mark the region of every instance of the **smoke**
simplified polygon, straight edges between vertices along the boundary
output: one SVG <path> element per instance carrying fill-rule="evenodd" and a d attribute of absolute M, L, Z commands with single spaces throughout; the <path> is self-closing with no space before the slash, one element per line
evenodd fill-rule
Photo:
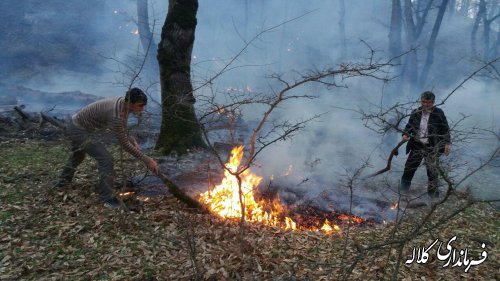
<path fill-rule="evenodd" d="M 211 84 L 217 92 L 223 92 L 226 88 L 250 89 L 252 93 L 270 93 L 281 89 L 284 85 L 264 76 L 275 73 L 282 74 L 284 79 L 292 79 L 299 74 L 328 67 L 338 67 L 340 63 L 362 61 L 375 53 L 374 59 L 388 59 L 388 28 L 390 24 L 390 1 L 345 0 L 345 38 L 342 38 L 340 20 L 342 16 L 339 1 L 289 1 L 285 0 L 265 1 L 200 0 L 192 64 L 193 82 L 197 85 L 216 74 L 234 57 L 239 53 L 254 36 L 271 27 L 275 27 L 257 37 L 236 60 L 231 69 Z M 400 76 L 389 84 L 367 77 L 354 78 L 345 81 L 346 88 L 327 89 L 321 85 L 311 84 L 297 89 L 295 93 L 317 95 L 316 100 L 300 99 L 287 101 L 272 115 L 272 120 L 304 120 L 322 114 L 293 138 L 266 148 L 259 156 L 254 169 L 267 178 L 283 178 L 283 185 L 298 186 L 306 179 L 308 192 L 312 198 L 326 189 L 333 192 L 345 183 L 346 175 L 352 174 L 368 160 L 367 173 L 384 166 L 388 152 L 399 140 L 399 134 L 394 134 L 384 137 L 365 127 L 358 110 L 375 110 L 398 103 L 416 101 L 420 92 L 432 89 L 440 101 L 468 75 L 481 66 L 481 62 L 474 59 L 467 45 L 470 39 L 469 31 L 472 25 L 472 18 L 451 18 L 447 13 L 438 37 L 431 74 L 425 87 L 398 83 Z M 22 78 L 18 75 L 4 76 L 0 82 L 7 84 L 19 82 L 33 89 L 52 92 L 79 91 L 105 97 L 122 95 L 137 70 L 144 53 L 136 33 L 136 1 L 109 1 L 104 1 L 98 12 L 85 18 L 70 19 L 83 22 L 87 27 L 85 44 L 93 45 L 91 50 L 76 49 L 80 53 L 56 67 L 40 64 L 33 68 L 38 71 Z M 499 133 L 499 80 L 480 77 L 468 82 L 451 96 L 442 107 L 452 125 L 461 119 L 461 114 L 471 115 L 459 125 L 464 129 L 477 125 Z M 474 165 L 487 158 L 491 147 L 498 145 L 498 140 L 483 135 L 466 144 L 455 144 L 451 159 Z M 154 26 L 155 41 L 159 42 L 161 29 L 166 15 L 168 2 L 153 0 L 149 2 L 150 24 Z M 405 158 L 402 147 L 399 157 L 394 160 L 392 171 L 379 180 L 358 182 L 359 191 L 367 193 L 363 186 L 380 184 L 384 178 L 394 185 L 400 177 Z M 156 77 L 148 77 L 144 71 L 134 85 L 148 89 L 153 98 L 159 101 L 159 91 Z M 243 120 L 251 128 L 262 117 L 263 106 L 248 106 L 243 109 Z M 422 60 L 432 24 L 431 20 L 425 27 L 417 50 Z M 31 19 L 47 18 L 53 8 L 47 5 L 46 14 L 31 15 Z M 53 26 L 64 26 L 68 18 L 64 17 L 57 23 L 56 17 L 50 17 Z M 19 58 L 10 58 L 3 63 L 12 68 L 19 64 Z M 498 191 L 492 189 L 478 192 L 498 197 Z M 421 168 L 415 181 L 426 182 Z M 194 94 L 199 97 L 209 92 L 205 87 Z M 61 34 L 55 34 L 46 40 L 58 41 Z M 293 177 L 283 176 L 291 169 Z M 401 74 L 395 71 L 388 76 Z M 67 67 L 74 64 L 80 67 Z"/>
<path fill-rule="evenodd" d="M 334 193 L 345 184 L 345 179 L 363 165 L 367 159 L 370 165 L 364 170 L 365 174 L 384 167 L 390 150 L 401 138 L 396 132 L 383 137 L 365 127 L 357 109 L 379 111 L 378 107 L 417 101 L 420 93 L 426 90 L 435 91 L 439 103 L 466 77 L 481 66 L 482 62 L 475 60 L 463 43 L 469 38 L 457 36 L 461 30 L 469 30 L 472 23 L 470 18 L 465 19 L 447 18 L 442 27 L 438 38 L 432 70 L 426 87 L 408 85 L 390 92 L 387 84 L 365 77 L 345 81 L 348 88 L 325 89 L 316 85 L 307 85 L 296 91 L 305 94 L 315 94 L 319 98 L 312 100 L 295 100 L 284 103 L 274 115 L 274 120 L 305 120 L 317 114 L 323 114 L 292 139 L 273 145 L 260 154 L 254 168 L 266 178 L 280 178 L 277 184 L 301 191 L 306 189 L 309 198 L 317 198 L 318 194 L 326 190 Z M 284 2 L 274 1 L 272 3 L 248 2 L 246 6 L 234 2 L 224 5 L 227 9 L 217 10 L 218 17 L 213 18 L 212 4 L 205 6 L 206 2 L 200 2 L 199 21 L 194 51 L 203 73 L 216 73 L 231 57 L 236 55 L 251 38 L 267 27 L 287 23 L 262 35 L 238 59 L 236 64 L 244 67 L 231 72 L 215 82 L 219 89 L 229 86 L 243 88 L 249 85 L 256 92 L 275 92 L 281 89 L 279 84 L 261 77 L 274 73 L 284 74 L 285 79 L 295 74 L 337 65 L 342 62 L 361 61 L 371 55 L 370 51 L 374 50 L 376 59 L 387 58 L 387 43 L 390 3 L 346 1 L 346 49 L 342 48 L 338 19 L 339 7 L 333 3 L 314 3 L 303 1 Z M 456 130 L 466 130 L 475 125 L 498 132 L 498 97 L 499 81 L 482 78 L 468 82 L 451 96 L 442 107 L 446 114 L 452 127 L 458 123 Z M 444 164 L 453 164 L 451 172 L 455 179 L 459 180 L 464 168 L 471 170 L 491 155 L 491 147 L 498 147 L 498 140 L 484 131 L 479 135 L 469 135 L 471 143 L 465 144 L 457 138 L 451 155 L 443 160 Z M 370 186 L 383 186 L 387 180 L 394 189 L 400 177 L 406 158 L 403 146 L 400 150 L 400 155 L 393 160 L 393 169 L 384 176 L 373 180 L 355 182 L 358 193 L 370 197 Z M 251 107 L 244 111 L 243 117 L 248 124 L 255 124 L 262 116 L 263 107 Z M 426 187 L 425 168 L 420 168 L 415 177 L 414 187 L 425 193 Z M 480 189 L 476 189 L 472 192 L 481 197 L 499 198 L 496 189 L 484 186 Z M 486 169 L 486 182 L 494 180 L 491 175 L 498 173 L 498 169 Z M 379 197 L 390 196 L 391 192 L 381 187 L 377 191 Z M 430 21 L 422 35 L 422 44 L 428 36 L 432 25 Z M 416 50 L 421 54 L 425 54 L 425 45 L 419 45 Z M 210 67 L 204 67 L 202 61 L 211 61 Z M 461 122 L 462 114 L 471 116 Z"/>

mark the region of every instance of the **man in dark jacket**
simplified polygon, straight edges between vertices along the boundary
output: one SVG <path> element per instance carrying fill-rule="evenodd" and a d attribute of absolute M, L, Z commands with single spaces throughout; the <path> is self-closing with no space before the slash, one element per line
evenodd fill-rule
<path fill-rule="evenodd" d="M 401 179 L 400 188 L 401 192 L 407 192 L 410 188 L 412 179 L 416 171 L 424 158 L 427 171 L 428 181 L 428 194 L 431 198 L 435 198 L 439 196 L 438 185 L 438 174 L 439 176 L 438 166 L 439 156 L 443 153 L 448 156 L 450 149 L 450 139 L 449 126 L 446 118 L 444 112 L 440 109 L 434 106 L 435 96 L 432 92 L 426 91 L 421 94 L 421 106 L 412 112 L 403 134 L 403 139 L 408 141 L 406 152 L 409 155 L 405 165 L 404 172 Z"/>

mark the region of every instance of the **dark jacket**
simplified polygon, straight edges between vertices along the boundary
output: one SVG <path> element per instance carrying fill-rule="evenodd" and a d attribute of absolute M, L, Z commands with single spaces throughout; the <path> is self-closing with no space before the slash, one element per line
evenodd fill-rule
<path fill-rule="evenodd" d="M 438 148 L 439 153 L 444 153 L 444 146 L 451 143 L 448 123 L 444 113 L 441 109 L 434 107 L 430 113 L 428 124 L 428 134 L 429 146 Z M 404 134 L 410 135 L 410 139 L 406 147 L 406 151 L 407 155 L 411 150 L 421 146 L 418 145 L 418 136 L 420 124 L 422 113 L 422 107 L 417 108 L 411 113 L 410 118 L 404 130 Z"/>

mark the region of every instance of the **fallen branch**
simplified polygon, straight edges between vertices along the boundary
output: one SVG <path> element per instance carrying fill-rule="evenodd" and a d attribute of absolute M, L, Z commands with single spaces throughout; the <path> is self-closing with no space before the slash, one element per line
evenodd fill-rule
<path fill-rule="evenodd" d="M 174 196 L 181 201 L 185 203 L 190 207 L 198 209 L 202 212 L 205 213 L 209 213 L 208 209 L 198 201 L 194 199 L 189 196 L 184 192 L 164 174 L 163 173 L 159 173 L 158 175 L 159 177 L 167 187 L 170 193 Z"/>
<path fill-rule="evenodd" d="M 33 121 L 33 120 L 28 114 L 23 111 L 21 107 L 15 106 L 12 108 L 16 111 L 15 112 L 19 114 L 23 120 L 24 121 Z"/>
<path fill-rule="evenodd" d="M 39 126 L 42 127 L 45 122 L 47 122 L 55 126 L 56 127 L 63 129 L 65 129 L 65 125 L 54 118 L 42 112 L 40 112 L 40 117 Z"/>
<path fill-rule="evenodd" d="M 397 145 L 395 148 L 393 148 L 388 158 L 386 167 L 385 168 L 364 177 L 362 178 L 365 179 L 379 175 L 388 171 L 391 169 L 392 159 L 395 155 L 398 155 L 398 149 L 406 142 L 407 142 L 406 140 L 402 139 Z"/>

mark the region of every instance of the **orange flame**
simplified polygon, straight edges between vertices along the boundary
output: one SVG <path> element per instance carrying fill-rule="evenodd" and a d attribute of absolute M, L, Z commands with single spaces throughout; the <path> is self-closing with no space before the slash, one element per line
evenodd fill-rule
<path fill-rule="evenodd" d="M 254 189 L 258 186 L 262 178 L 251 173 L 249 168 L 239 174 L 241 181 L 241 201 L 239 189 L 238 178 L 232 174 L 237 174 L 239 166 L 243 157 L 244 150 L 244 146 L 234 147 L 231 152 L 231 156 L 229 161 L 226 165 L 222 182 L 211 190 L 204 193 L 200 194 L 199 201 L 207 206 L 211 212 L 216 214 L 223 218 L 234 219 L 240 219 L 242 216 L 242 206 L 241 202 L 243 202 L 245 213 L 245 221 L 250 222 L 256 222 L 291 230 L 299 230 L 297 223 L 293 221 L 290 217 L 286 216 L 286 208 L 279 203 L 279 199 L 275 199 L 271 204 L 261 201 L 255 199 Z M 329 223 L 327 219 L 321 228 L 309 230 L 321 230 L 327 233 L 340 230 L 339 226 Z"/>

